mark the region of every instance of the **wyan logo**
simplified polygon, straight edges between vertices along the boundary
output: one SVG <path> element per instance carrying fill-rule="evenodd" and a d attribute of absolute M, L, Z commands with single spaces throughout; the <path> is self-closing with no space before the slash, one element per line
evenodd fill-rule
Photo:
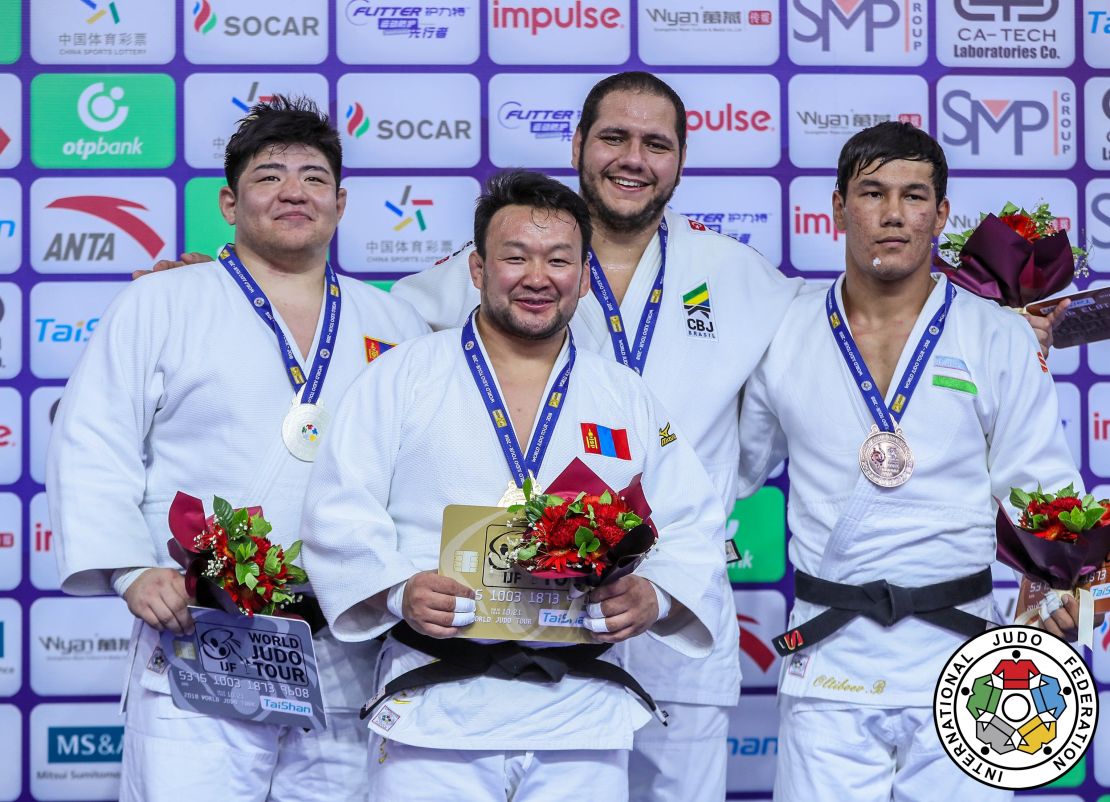
<path fill-rule="evenodd" d="M 639 4 L 639 54 L 644 63 L 669 65 L 720 64 L 768 65 L 777 61 L 779 53 L 778 3 L 768 2 L 754 8 L 741 9 L 724 3 L 698 7 L 692 3 L 676 3 L 671 0 L 642 0 Z M 745 5 L 752 5 L 757 0 L 750 0 Z"/>
<path fill-rule="evenodd" d="M 940 140 L 946 148 L 950 165 L 955 168 L 1031 168 L 1066 169 L 1075 163 L 1075 98 L 1073 84 L 1065 79 L 1049 78 L 1029 78 L 1016 82 L 1006 78 L 977 78 L 972 88 L 966 88 L 971 79 L 961 77 L 941 79 L 938 87 Z"/>
<path fill-rule="evenodd" d="M 400 232 L 415 221 L 420 232 L 425 232 L 428 227 L 424 215 L 424 210 L 434 206 L 434 200 L 427 198 L 418 199 L 411 197 L 412 186 L 406 184 L 398 205 L 388 200 L 384 202 L 385 208 L 393 215 L 401 219 L 392 226 L 393 232 Z M 411 207 L 411 210 L 407 210 L 403 207 Z"/>
<path fill-rule="evenodd" d="M 557 140 L 567 142 L 572 140 L 574 131 L 581 116 L 581 110 L 573 108 L 560 108 L 530 107 L 512 99 L 502 104 L 498 111 L 497 117 L 501 127 L 512 130 L 523 130 L 536 139 L 541 140 Z"/>
<path fill-rule="evenodd" d="M 793 0 L 790 10 L 791 32 L 789 45 L 792 61 L 803 64 L 921 64 L 926 57 L 927 3 L 922 0 Z"/>
<path fill-rule="evenodd" d="M 664 29 L 688 31 L 695 31 L 707 28 L 731 27 L 741 31 L 745 26 L 769 26 L 773 24 L 775 12 L 770 9 L 744 11 L 731 9 L 709 10 L 678 9 L 666 7 L 642 7 L 645 20 L 657 29 Z"/>
<path fill-rule="evenodd" d="M 1014 66 L 1070 65 L 1074 58 L 1074 4 L 1055 0 L 956 0 L 938 9 L 938 58 L 945 65 L 996 66 L 1004 62 Z"/>
<path fill-rule="evenodd" d="M 40 167 L 100 168 L 105 167 L 165 167 L 172 163 L 174 156 L 174 81 L 169 75 L 38 75 L 32 82 L 32 160 Z"/>

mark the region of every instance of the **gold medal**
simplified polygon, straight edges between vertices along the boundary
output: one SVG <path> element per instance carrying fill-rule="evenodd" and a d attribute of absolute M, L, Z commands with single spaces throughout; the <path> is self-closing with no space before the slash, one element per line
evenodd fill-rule
<path fill-rule="evenodd" d="M 877 425 L 872 425 L 871 432 L 862 445 L 859 452 L 859 463 L 862 472 L 867 479 L 877 486 L 889 488 L 897 487 L 905 483 L 911 476 L 914 466 L 913 456 L 900 428 L 896 427 L 894 432 L 880 431 Z"/>
<path fill-rule="evenodd" d="M 496 506 L 502 507 L 506 507 L 525 504 L 527 500 L 522 488 L 517 486 L 515 481 L 510 480 L 505 491 Z M 543 494 L 543 490 L 529 471 L 529 477 L 532 483 L 532 494 L 533 498 Z"/>
<path fill-rule="evenodd" d="M 330 419 L 329 415 L 320 404 L 298 404 L 296 400 L 282 422 L 282 438 L 287 448 L 294 457 L 305 462 L 314 461 L 324 431 Z"/>

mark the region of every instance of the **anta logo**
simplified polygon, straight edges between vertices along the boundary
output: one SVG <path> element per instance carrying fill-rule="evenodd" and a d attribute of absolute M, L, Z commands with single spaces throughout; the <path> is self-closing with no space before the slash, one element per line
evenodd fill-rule
<path fill-rule="evenodd" d="M 148 211 L 147 207 L 128 199 L 105 196 L 73 196 L 55 199 L 44 208 L 68 210 L 90 215 L 106 222 L 121 230 L 133 239 L 153 258 L 161 251 L 165 243 L 155 230 L 127 209 Z M 91 261 L 110 260 L 115 258 L 115 232 L 104 232 L 70 233 L 59 232 L 54 235 L 43 257 L 44 261 Z"/>

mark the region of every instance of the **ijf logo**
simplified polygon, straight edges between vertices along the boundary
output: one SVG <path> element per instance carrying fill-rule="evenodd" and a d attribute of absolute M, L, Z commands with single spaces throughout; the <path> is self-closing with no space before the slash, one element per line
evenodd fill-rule
<path fill-rule="evenodd" d="M 1075 3 L 1058 0 L 1021 0 L 1020 4 L 1009 0 L 955 0 L 938 5 L 938 60 L 948 66 L 971 66 L 1066 67 L 1074 61 L 1074 47 Z"/>
<path fill-rule="evenodd" d="M 270 101 L 276 93 L 290 97 L 307 97 L 312 99 L 319 108 L 327 110 L 329 103 L 328 81 L 321 75 L 313 73 L 196 73 L 186 78 L 184 83 L 185 157 L 190 166 L 201 168 L 222 168 L 227 140 L 236 129 L 238 123 L 254 105 Z"/>
<path fill-rule="evenodd" d="M 921 0 L 793 0 L 789 8 L 790 35 L 788 48 L 791 61 L 803 65 L 918 65 L 924 63 L 927 53 L 927 4 Z"/>
<path fill-rule="evenodd" d="M 169 166 L 174 160 L 174 129 L 175 87 L 172 77 L 163 74 L 69 75 L 38 75 L 31 83 L 32 161 L 41 168 L 156 168 Z"/>
<path fill-rule="evenodd" d="M 323 0 L 241 0 L 231 3 L 221 0 L 196 0 L 186 6 L 185 53 L 189 61 L 202 64 L 225 63 L 266 63 L 305 64 L 322 62 L 327 54 L 327 3 Z"/>
<path fill-rule="evenodd" d="M 1071 81 L 1061 78 L 1038 77 L 1016 80 L 1000 77 L 949 76 L 941 79 L 938 85 L 938 138 L 945 147 L 950 167 L 984 169 L 1067 169 L 1075 164 L 1075 89 Z"/>
<path fill-rule="evenodd" d="M 174 57 L 174 0 L 61 0 L 53 3 L 28 3 L 31 13 L 31 49 L 34 60 L 44 64 L 104 63 L 166 63 Z"/>
<path fill-rule="evenodd" d="M 339 18 L 337 34 L 337 56 L 347 64 L 396 64 L 400 63 L 467 64 L 474 62 L 479 54 L 479 13 L 477 0 L 453 0 L 449 3 L 436 0 L 422 0 L 401 4 L 371 0 L 347 0 L 343 14 Z"/>
<path fill-rule="evenodd" d="M 1030 627 L 1010 626 L 991 630 L 969 640 L 950 658 L 939 676 L 934 697 L 935 728 L 946 752 L 961 770 L 980 782 L 1000 788 L 1021 789 L 1038 787 L 1056 780 L 1076 765 L 1090 746 L 1098 716 L 1098 699 L 1093 678 L 1081 656 L 1060 639 Z"/>

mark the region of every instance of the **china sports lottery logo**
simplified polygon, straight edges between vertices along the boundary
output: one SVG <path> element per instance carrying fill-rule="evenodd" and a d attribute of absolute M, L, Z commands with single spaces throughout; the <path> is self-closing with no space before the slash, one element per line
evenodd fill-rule
<path fill-rule="evenodd" d="M 1060 639 L 1035 628 L 1020 626 L 997 627 L 971 639 L 951 656 L 940 675 L 934 697 L 935 726 L 945 752 L 963 772 L 985 784 L 1011 790 L 1035 788 L 1057 780 L 1080 761 L 1093 740 L 1098 714 L 1098 697 L 1091 672 L 1079 654 Z"/>

